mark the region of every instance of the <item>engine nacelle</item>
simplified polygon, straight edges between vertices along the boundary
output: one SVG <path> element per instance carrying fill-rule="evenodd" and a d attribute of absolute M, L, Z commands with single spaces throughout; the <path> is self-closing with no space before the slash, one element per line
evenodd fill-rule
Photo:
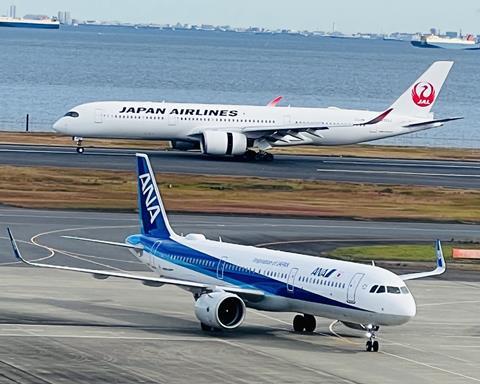
<path fill-rule="evenodd" d="M 200 143 L 195 141 L 175 140 L 171 140 L 173 141 L 170 141 L 171 148 L 182 151 L 196 150 L 200 149 Z"/>
<path fill-rule="evenodd" d="M 237 132 L 209 131 L 203 132 L 202 153 L 216 156 L 233 155 L 242 155 L 246 153 L 247 149 L 247 138 L 244 134 Z"/>
<path fill-rule="evenodd" d="M 201 295 L 195 303 L 195 314 L 199 321 L 207 326 L 229 330 L 234 329 L 241 325 L 245 317 L 246 309 L 244 301 L 238 296 L 234 294 L 221 291 L 222 292 L 213 292 Z"/>

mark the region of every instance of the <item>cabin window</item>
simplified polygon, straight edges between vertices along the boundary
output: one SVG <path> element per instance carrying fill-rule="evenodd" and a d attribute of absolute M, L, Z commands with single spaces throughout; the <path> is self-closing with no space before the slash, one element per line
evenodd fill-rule
<path fill-rule="evenodd" d="M 78 118 L 79 117 L 79 113 L 74 111 L 70 111 L 68 112 L 63 116 L 68 117 Z"/>
<path fill-rule="evenodd" d="M 370 292 L 370 293 L 374 293 L 376 291 L 378 287 L 378 285 L 375 285 L 371 287 Z"/>
<path fill-rule="evenodd" d="M 387 288 L 387 292 L 390 293 L 395 294 L 399 294 L 401 293 L 400 288 L 396 287 L 388 286 Z"/>
<path fill-rule="evenodd" d="M 386 291 L 385 286 L 380 286 L 377 291 L 376 293 L 385 293 Z"/>

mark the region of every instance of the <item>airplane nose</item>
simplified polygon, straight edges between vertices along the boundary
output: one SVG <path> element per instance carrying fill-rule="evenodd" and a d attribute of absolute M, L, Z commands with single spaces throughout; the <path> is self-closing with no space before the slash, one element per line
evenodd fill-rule
<path fill-rule="evenodd" d="M 61 118 L 55 122 L 52 127 L 53 129 L 54 130 L 59 133 L 67 133 L 65 132 L 66 128 L 66 123 L 64 118 Z"/>
<path fill-rule="evenodd" d="M 405 316 L 412 318 L 416 315 L 416 304 L 414 299 L 412 295 L 408 295 L 407 299 L 406 297 L 404 308 L 403 308 Z"/>

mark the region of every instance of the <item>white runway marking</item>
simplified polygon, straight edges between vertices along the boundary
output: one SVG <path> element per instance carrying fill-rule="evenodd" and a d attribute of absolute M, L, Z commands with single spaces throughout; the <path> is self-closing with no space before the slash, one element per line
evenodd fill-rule
<path fill-rule="evenodd" d="M 378 353 L 399 359 L 407 361 L 414 364 L 419 365 L 426 367 L 449 374 L 464 378 L 476 382 L 480 382 L 480 379 L 469 376 L 456 372 L 442 368 L 426 363 L 421 362 L 413 359 L 398 355 L 382 351 L 379 351 Z M 347 343 L 355 345 L 361 345 L 351 341 L 335 332 L 333 327 L 340 322 L 335 321 L 330 324 L 329 329 L 332 334 L 339 338 Z M 420 349 L 415 348 L 398 343 L 387 340 L 388 342 L 421 351 Z M 461 359 L 453 358 L 462 362 L 468 362 Z M 451 359 L 452 357 L 447 356 Z"/>
<path fill-rule="evenodd" d="M 417 172 L 395 171 L 388 171 L 362 170 L 340 169 L 317 169 L 317 172 L 340 173 L 365 174 L 373 174 L 396 175 L 421 176 L 442 177 L 470 178 L 480 178 L 480 175 L 461 174 L 449 173 L 431 173 Z"/>
<path fill-rule="evenodd" d="M 425 168 L 442 168 L 463 169 L 461 168 L 470 169 L 480 169 L 480 165 L 477 167 L 478 163 L 474 163 L 460 162 L 457 164 L 448 164 L 428 163 L 424 163 L 425 160 L 420 160 L 417 162 L 397 162 L 375 161 L 352 161 L 346 160 L 342 161 L 330 160 L 324 160 L 323 163 L 334 164 L 338 164 L 365 165 L 369 166 L 376 165 L 393 167 L 397 166 L 398 167 Z M 426 160 L 427 162 L 432 160 Z M 463 165 L 457 165 L 459 164 L 465 164 Z"/>
<path fill-rule="evenodd" d="M 460 373 L 445 369 L 426 363 L 421 362 L 413 359 L 382 351 L 379 352 L 379 353 L 399 359 L 418 365 L 430 368 L 439 371 L 459 377 L 473 381 L 478 382 L 480 382 L 480 379 L 465 375 L 464 375 Z"/>
<path fill-rule="evenodd" d="M 480 300 L 477 300 L 473 301 L 456 301 L 437 303 L 428 303 L 417 305 L 417 307 L 437 306 L 448 305 L 467 304 L 473 304 L 480 303 Z"/>
<path fill-rule="evenodd" d="M 74 150 L 54 150 L 32 149 L 7 149 L 1 148 L 0 152 L 11 153 L 20 153 L 43 154 L 67 154 L 79 156 Z M 82 156 L 94 155 L 105 156 L 121 156 L 126 157 L 124 156 L 134 157 L 136 153 L 132 152 L 111 152 L 89 151 L 91 152 L 86 151 Z M 73 146 L 70 148 L 74 148 Z"/>

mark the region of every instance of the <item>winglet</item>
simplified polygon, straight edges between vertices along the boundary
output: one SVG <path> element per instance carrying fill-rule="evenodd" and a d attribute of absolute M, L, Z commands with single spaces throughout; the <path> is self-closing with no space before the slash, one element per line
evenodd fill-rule
<path fill-rule="evenodd" d="M 11 232 L 10 228 L 7 227 L 7 232 L 12 246 L 13 252 L 17 260 L 18 260 L 24 263 L 29 264 L 22 256 L 18 248 L 16 241 L 13 236 L 12 232 Z"/>
<path fill-rule="evenodd" d="M 353 125 L 355 126 L 374 125 L 384 120 L 393 110 L 393 108 L 390 108 L 371 120 L 367 122 L 356 124 Z"/>
<path fill-rule="evenodd" d="M 442 270 L 442 273 L 445 272 L 446 268 L 446 264 L 442 249 L 440 240 L 437 239 L 435 244 L 437 261 L 437 268 Z"/>
<path fill-rule="evenodd" d="M 404 281 L 428 277 L 435 276 L 443 274 L 446 270 L 446 264 L 442 249 L 441 242 L 437 239 L 435 243 L 436 263 L 436 267 L 433 271 L 416 273 L 407 274 L 398 276 Z"/>
<path fill-rule="evenodd" d="M 266 105 L 269 107 L 275 107 L 283 98 L 283 96 L 279 96 L 275 98 Z"/>

